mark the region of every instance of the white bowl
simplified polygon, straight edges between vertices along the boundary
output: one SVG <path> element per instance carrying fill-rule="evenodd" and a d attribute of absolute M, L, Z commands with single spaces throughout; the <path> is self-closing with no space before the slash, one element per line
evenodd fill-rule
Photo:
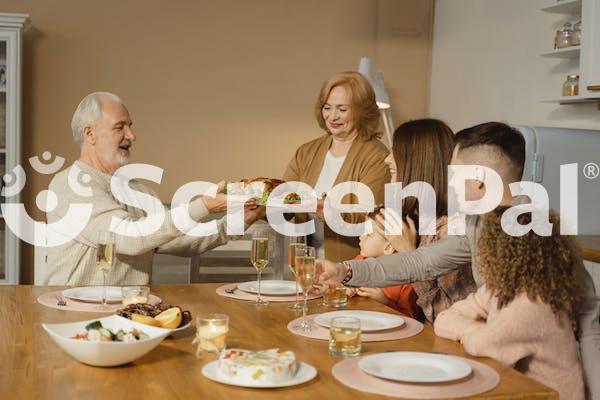
<path fill-rule="evenodd" d="M 41 324 L 44 329 L 59 347 L 80 362 L 91 365 L 104 367 L 122 365 L 136 360 L 153 349 L 173 331 L 165 329 L 142 324 L 116 315 L 106 317 L 70 323 L 52 324 Z M 119 329 L 128 330 L 134 328 L 147 334 L 150 338 L 133 342 L 93 342 L 85 340 L 71 339 L 78 333 L 86 333 L 85 326 L 94 321 L 100 321 L 104 327 L 116 333 Z"/>

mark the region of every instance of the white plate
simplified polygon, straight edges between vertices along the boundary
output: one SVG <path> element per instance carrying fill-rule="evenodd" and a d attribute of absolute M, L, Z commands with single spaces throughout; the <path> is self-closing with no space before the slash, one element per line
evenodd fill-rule
<path fill-rule="evenodd" d="M 294 281 L 278 280 L 265 280 L 261 282 L 261 295 L 272 295 L 276 296 L 295 295 L 296 291 L 296 284 Z M 258 293 L 258 281 L 251 281 L 238 284 L 237 288 L 243 291 L 250 293 Z M 301 289 L 302 288 L 298 287 L 298 293 L 301 293 Z"/>
<path fill-rule="evenodd" d="M 70 299 L 84 302 L 101 303 L 103 292 L 103 286 L 90 286 L 88 287 L 77 287 L 63 290 L 62 293 L 63 296 Z M 120 303 L 122 299 L 121 287 L 117 287 L 107 286 L 106 291 L 106 299 L 107 303 Z"/>
<path fill-rule="evenodd" d="M 364 372 L 377 377 L 397 381 L 417 383 L 432 383 L 454 381 L 465 377 L 471 374 L 472 370 L 471 366 L 466 362 L 457 357 L 447 355 L 439 354 L 416 352 L 388 352 L 366 356 L 359 361 L 359 366 Z"/>
<path fill-rule="evenodd" d="M 238 382 L 234 380 L 219 377 L 217 373 L 219 360 L 215 360 L 204 365 L 202 369 L 203 375 L 209 379 L 218 382 L 230 385 L 255 388 L 277 388 L 298 385 L 309 381 L 315 378 L 317 374 L 316 369 L 311 365 L 301 362 L 299 364 L 298 370 L 295 376 L 288 381 L 276 384 L 257 383 L 251 384 Z"/>
<path fill-rule="evenodd" d="M 401 317 L 397 315 L 380 312 L 355 310 L 344 310 L 342 311 L 334 311 L 316 315 L 314 319 L 317 324 L 327 328 L 329 328 L 331 319 L 335 317 L 352 317 L 360 319 L 362 332 L 371 332 L 385 330 L 399 327 L 405 325 L 405 320 Z"/>
<path fill-rule="evenodd" d="M 105 367 L 125 364 L 133 361 L 141 357 L 153 349 L 166 337 L 171 334 L 171 330 L 146 325 L 115 315 L 77 322 L 54 324 L 42 324 L 43 329 L 47 332 L 56 344 L 75 359 L 86 364 Z M 150 338 L 133 342 L 95 342 L 71 338 L 78 333 L 86 332 L 85 326 L 94 321 L 100 321 L 104 327 L 114 332 L 122 329 L 126 330 L 135 328 L 147 334 Z"/>

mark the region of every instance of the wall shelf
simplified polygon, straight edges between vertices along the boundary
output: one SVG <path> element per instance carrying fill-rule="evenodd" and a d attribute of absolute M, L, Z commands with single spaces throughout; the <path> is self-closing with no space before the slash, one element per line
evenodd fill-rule
<path fill-rule="evenodd" d="M 568 96 L 566 97 L 560 97 L 549 99 L 540 100 L 542 101 L 540 102 L 547 103 L 570 104 L 593 103 L 600 103 L 600 97 L 596 98 L 585 97 L 579 96 Z"/>
<path fill-rule="evenodd" d="M 540 54 L 541 57 L 566 59 L 569 58 L 578 58 L 580 54 L 580 46 L 573 46 L 571 47 L 563 48 L 554 50 L 544 53 Z"/>
<path fill-rule="evenodd" d="M 582 6 L 582 0 L 567 0 L 559 1 L 556 0 L 548 2 L 547 6 L 540 10 L 550 13 L 560 14 L 573 15 L 581 14 Z"/>
<path fill-rule="evenodd" d="M 548 51 L 538 56 L 558 60 L 568 60 L 569 64 L 573 64 L 570 70 L 579 75 L 579 96 L 558 97 L 541 100 L 545 103 L 564 104 L 574 104 L 587 103 L 598 104 L 600 110 L 600 94 L 595 88 L 600 86 L 600 0 L 547 0 L 542 11 L 558 14 L 567 15 L 571 21 L 580 20 L 582 33 L 580 45 Z M 564 80 L 564 77 L 557 79 L 555 93 L 560 94 Z M 557 28 L 565 21 L 562 17 L 556 21 Z"/>

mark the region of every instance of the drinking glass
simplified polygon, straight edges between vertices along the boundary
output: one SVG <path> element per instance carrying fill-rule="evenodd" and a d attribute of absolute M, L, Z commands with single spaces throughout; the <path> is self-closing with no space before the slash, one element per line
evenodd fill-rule
<path fill-rule="evenodd" d="M 219 353 L 226 348 L 226 338 L 229 331 L 229 318 L 226 314 L 210 313 L 198 315 L 196 321 L 196 336 L 192 343 L 198 345 L 196 353 L 197 356 L 204 352 L 220 354 Z"/>
<path fill-rule="evenodd" d="M 300 324 L 294 328 L 303 332 L 311 332 L 310 324 L 306 318 L 308 292 L 317 281 L 316 277 L 315 258 L 315 248 L 311 246 L 296 248 L 296 259 L 295 263 L 297 280 L 303 290 L 304 302 L 302 309 L 303 313 Z"/>
<path fill-rule="evenodd" d="M 356 356 L 360 354 L 361 348 L 361 334 L 360 319 L 352 317 L 336 317 L 331 319 L 330 327 L 329 354 L 332 356 Z"/>
<path fill-rule="evenodd" d="M 268 265 L 269 259 L 268 232 L 263 230 L 253 233 L 251 256 L 251 262 L 257 271 L 258 289 L 257 298 L 249 303 L 258 306 L 263 306 L 268 304 L 268 301 L 263 300 L 261 297 L 261 274 L 263 269 Z"/>
<path fill-rule="evenodd" d="M 97 267 L 103 272 L 103 292 L 101 305 L 96 308 L 100 310 L 108 310 L 112 309 L 106 304 L 106 279 L 109 272 L 114 266 L 115 262 L 115 237 L 113 232 L 107 231 L 99 231 L 97 237 L 97 254 L 96 261 Z"/>
<path fill-rule="evenodd" d="M 290 237 L 290 242 L 288 250 L 288 266 L 293 274 L 295 279 L 296 286 L 295 293 L 295 303 L 287 307 L 296 311 L 301 310 L 302 306 L 299 301 L 298 290 L 298 282 L 295 265 L 296 255 L 296 249 L 306 247 L 306 236 L 299 236 L 297 237 Z"/>
<path fill-rule="evenodd" d="M 327 284 L 323 296 L 323 304 L 326 306 L 338 308 L 347 306 L 347 300 L 346 289 L 340 282 L 335 284 Z"/>

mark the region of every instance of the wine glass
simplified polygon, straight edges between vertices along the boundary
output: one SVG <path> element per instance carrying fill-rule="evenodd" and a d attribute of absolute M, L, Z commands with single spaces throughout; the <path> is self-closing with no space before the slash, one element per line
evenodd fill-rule
<path fill-rule="evenodd" d="M 263 300 L 261 297 L 261 274 L 263 269 L 268 265 L 269 259 L 268 232 L 261 230 L 256 232 L 253 234 L 251 255 L 251 262 L 257 271 L 258 289 L 257 298 L 249 303 L 258 306 L 263 306 L 268 304 L 268 301 Z"/>
<path fill-rule="evenodd" d="M 298 290 L 298 281 L 295 267 L 296 253 L 296 249 L 302 248 L 306 247 L 306 236 L 298 236 L 296 237 L 290 237 L 290 242 L 288 250 L 288 266 L 293 274 L 295 278 L 295 303 L 287 307 L 296 311 L 301 309 L 302 307 L 299 301 Z"/>
<path fill-rule="evenodd" d="M 295 264 L 297 280 L 303 290 L 304 299 L 304 303 L 302 308 L 303 312 L 301 323 L 294 328 L 303 332 L 311 332 L 310 324 L 306 318 L 307 304 L 307 299 L 309 291 L 317 281 L 315 262 L 315 248 L 311 246 L 296 248 L 296 266 Z"/>
<path fill-rule="evenodd" d="M 97 252 L 96 261 L 97 267 L 103 272 L 103 282 L 102 301 L 101 305 L 96 308 L 105 311 L 110 309 L 106 302 L 106 279 L 109 272 L 114 266 L 115 262 L 115 237 L 113 232 L 107 231 L 99 231 L 97 235 Z"/>

